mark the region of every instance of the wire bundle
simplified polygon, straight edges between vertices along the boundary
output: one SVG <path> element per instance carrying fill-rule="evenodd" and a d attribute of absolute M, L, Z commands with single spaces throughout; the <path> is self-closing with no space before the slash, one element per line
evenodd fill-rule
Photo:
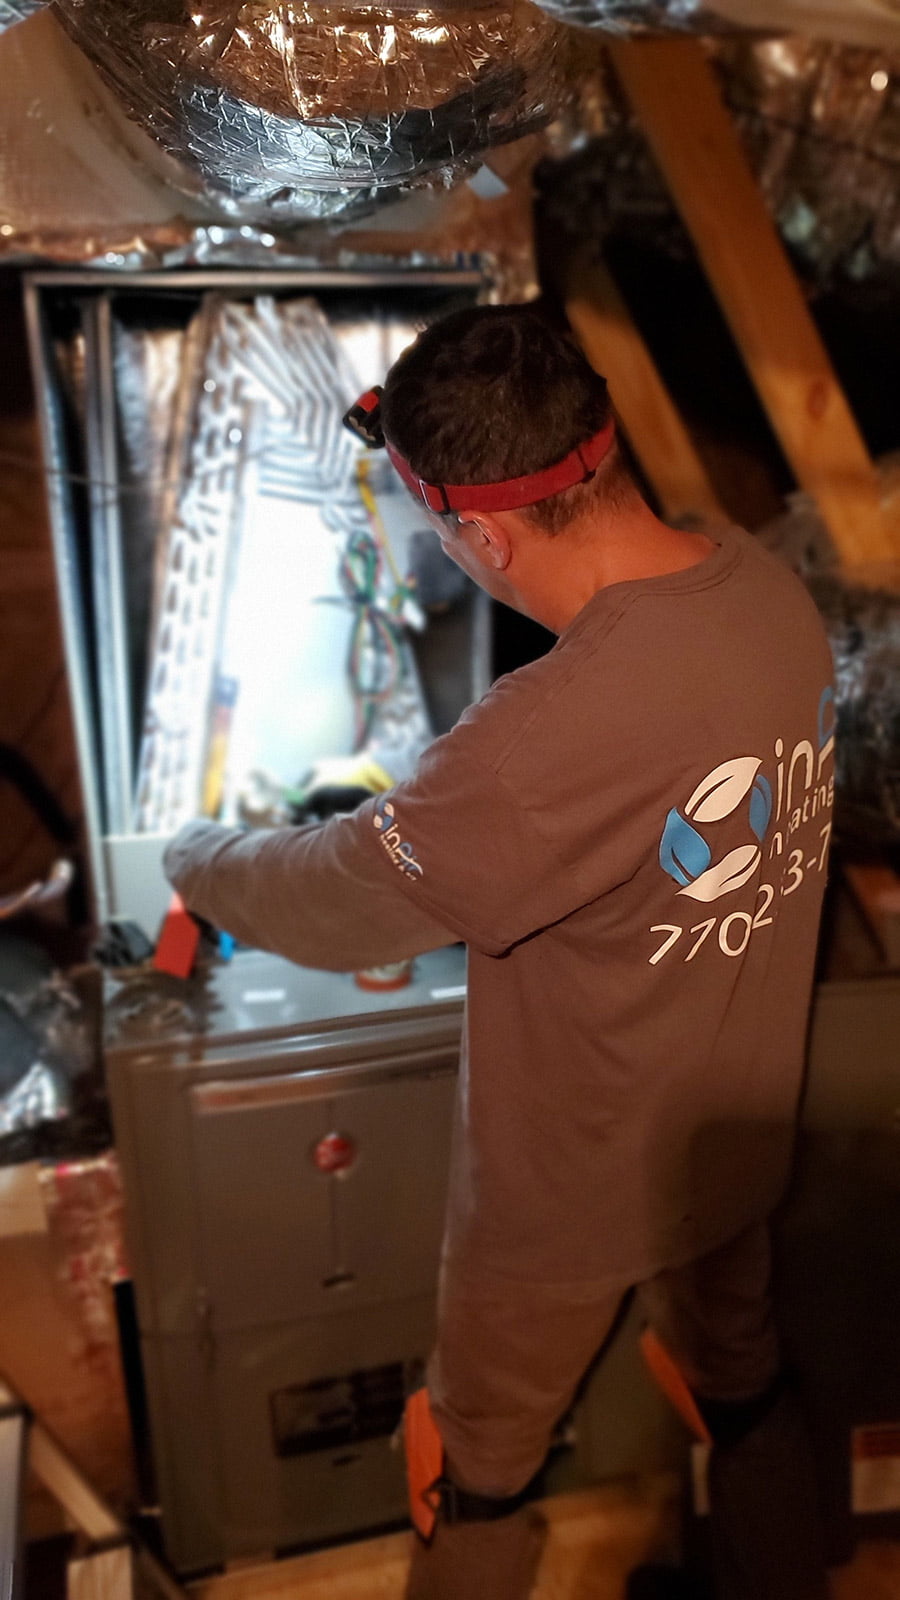
<path fill-rule="evenodd" d="M 372 534 L 358 529 L 351 534 L 340 560 L 338 573 L 345 600 L 355 612 L 348 657 L 348 672 L 356 716 L 356 749 L 362 748 L 367 740 L 376 711 L 394 696 L 403 674 L 402 646 L 404 629 L 402 586 L 396 589 L 390 601 L 386 602 L 380 592 L 383 569 L 382 553 Z"/>

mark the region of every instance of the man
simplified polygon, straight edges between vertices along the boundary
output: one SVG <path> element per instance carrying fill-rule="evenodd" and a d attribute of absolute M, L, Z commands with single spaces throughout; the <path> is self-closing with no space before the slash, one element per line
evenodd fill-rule
<path fill-rule="evenodd" d="M 246 837 L 211 824 L 191 824 L 168 851 L 167 870 L 191 907 L 245 940 L 310 965 L 350 970 L 413 955 L 456 938 L 468 943 L 468 1007 L 441 1278 L 438 1339 L 425 1391 L 408 1408 L 407 1439 L 418 1542 L 409 1591 L 414 1600 L 525 1600 L 536 1550 L 523 1492 L 542 1463 L 552 1429 L 633 1285 L 650 1324 L 645 1350 L 657 1376 L 698 1432 L 713 1441 L 710 1486 L 717 1590 L 723 1600 L 823 1600 L 826 1593 L 808 1453 L 781 1370 L 769 1299 L 768 1217 L 787 1178 L 830 827 L 833 718 L 828 644 L 811 601 L 795 579 L 737 529 L 701 535 L 664 526 L 643 500 L 620 458 L 604 382 L 533 305 L 461 311 L 425 331 L 355 414 L 374 439 L 381 427 L 397 469 L 426 505 L 445 552 L 493 596 L 552 628 L 559 640 L 548 655 L 499 681 L 425 756 L 411 782 L 320 828 Z"/>

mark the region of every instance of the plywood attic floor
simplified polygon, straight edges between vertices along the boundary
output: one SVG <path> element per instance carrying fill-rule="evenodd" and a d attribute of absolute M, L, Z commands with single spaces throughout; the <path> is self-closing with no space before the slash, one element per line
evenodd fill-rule
<path fill-rule="evenodd" d="M 630 1487 L 613 1486 L 560 1496 L 542 1503 L 539 1508 L 548 1529 L 533 1600 L 621 1600 L 627 1573 L 640 1561 L 655 1558 L 672 1544 L 677 1520 L 677 1483 L 669 1477 L 656 1477 Z M 409 1555 L 410 1535 L 400 1534 L 271 1564 L 267 1567 L 239 1569 L 192 1587 L 193 1600 L 402 1600 Z"/>
<path fill-rule="evenodd" d="M 642 1506 L 612 1489 L 547 1501 L 542 1508 L 548 1520 L 548 1537 L 532 1600 L 623 1600 L 625 1577 L 631 1566 L 653 1553 L 664 1508 L 652 1493 Z M 193 1600 L 402 1600 L 408 1557 L 408 1535 L 396 1535 L 341 1549 L 318 1553 L 262 1567 L 237 1570 L 192 1587 Z M 852 1564 L 831 1577 L 833 1600 L 897 1600 L 900 1595 L 900 1545 L 884 1542 L 863 1546 Z"/>
<path fill-rule="evenodd" d="M 77 1307 L 61 1283 L 59 1266 L 46 1233 L 33 1171 L 0 1171 L 0 1368 L 50 1430 L 60 1439 L 98 1490 L 123 1513 L 137 1501 L 118 1358 L 110 1347 L 94 1348 L 86 1338 Z M 671 1540 L 676 1514 L 676 1494 L 672 1479 L 652 1478 L 641 1484 L 612 1486 L 546 1501 L 541 1508 L 549 1527 L 533 1600 L 622 1600 L 626 1574 L 633 1565 L 656 1556 Z M 397 1534 L 267 1564 L 236 1568 L 191 1586 L 192 1600 L 402 1600 L 410 1536 Z M 900 1600 L 900 1543 L 879 1542 L 861 1546 L 853 1563 L 833 1576 L 833 1600 Z M 58 1531 L 39 1496 L 32 1495 L 32 1535 L 39 1538 Z"/>

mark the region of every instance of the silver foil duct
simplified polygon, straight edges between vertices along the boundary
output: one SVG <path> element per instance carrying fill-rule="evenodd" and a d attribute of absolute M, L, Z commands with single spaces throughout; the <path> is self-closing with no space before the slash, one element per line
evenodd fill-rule
<path fill-rule="evenodd" d="M 611 34 L 624 34 L 669 31 L 713 32 L 721 22 L 701 0 L 536 0 L 543 10 L 558 21 L 578 26 L 597 28 Z"/>
<path fill-rule="evenodd" d="M 803 577 L 825 620 L 834 658 L 836 701 L 836 826 L 841 837 L 863 848 L 900 845 L 900 568 L 874 568 L 851 580 L 842 574 L 818 512 L 807 495 L 792 495 L 787 510 L 756 536 Z M 900 525 L 900 452 L 879 462 L 880 496 L 884 517 L 894 526 Z"/>
<path fill-rule="evenodd" d="M 869 46 L 891 46 L 900 43 L 900 11 L 895 0 L 705 0 L 610 0 L 536 0 L 543 10 L 562 22 L 619 34 L 682 31 L 705 33 L 748 31 L 776 33 L 799 32 L 822 38 Z"/>
<path fill-rule="evenodd" d="M 29 16 L 49 3 L 49 0 L 0 0 L 0 33 Z"/>
<path fill-rule="evenodd" d="M 729 102 L 737 116 L 748 153 L 781 231 L 796 254 L 821 276 L 840 266 L 855 276 L 866 276 L 879 261 L 900 262 L 900 51 L 867 51 L 796 38 L 729 44 L 719 51 Z"/>
<path fill-rule="evenodd" d="M 804 33 L 810 37 L 872 48 L 897 48 L 900 44 L 900 7 L 895 0 L 709 0 L 710 7 L 722 20 L 740 28 L 772 33 Z"/>
<path fill-rule="evenodd" d="M 878 590 L 846 583 L 836 574 L 818 574 L 807 581 L 824 619 L 830 639 L 835 667 L 836 703 L 836 827 L 840 836 L 863 847 L 900 845 L 900 587 Z"/>
<path fill-rule="evenodd" d="M 334 216 L 372 205 L 382 191 L 448 177 L 494 145 L 518 138 L 548 121 L 564 98 L 569 36 L 524 0 L 507 0 L 503 6 L 392 8 L 291 3 L 287 0 L 202 0 L 193 8 L 174 0 L 59 0 L 56 8 L 71 36 L 118 95 L 128 113 L 192 179 L 194 193 L 209 196 L 234 219 L 285 223 Z"/>
<path fill-rule="evenodd" d="M 863 50 L 797 37 L 774 39 L 717 39 L 711 53 L 747 153 L 780 232 L 804 272 L 821 283 L 838 274 L 861 280 L 900 263 L 900 51 Z M 544 210 L 556 234 L 596 242 L 613 232 L 639 234 L 676 256 L 689 256 L 692 246 L 634 118 L 629 116 L 613 88 L 606 98 L 601 119 L 593 118 L 597 136 L 569 153 L 563 169 L 538 168 L 536 176 Z"/>

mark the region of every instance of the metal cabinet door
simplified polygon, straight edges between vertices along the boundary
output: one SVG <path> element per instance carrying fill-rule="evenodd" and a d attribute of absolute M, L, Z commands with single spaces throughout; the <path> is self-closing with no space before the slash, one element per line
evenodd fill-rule
<path fill-rule="evenodd" d="M 203 1084 L 190 1090 L 200 1274 L 212 1327 L 221 1332 L 271 1325 L 361 1305 L 431 1293 L 435 1285 L 445 1205 L 456 1061 L 446 1050 L 427 1062 L 382 1061 L 350 1079 L 340 1070 Z M 337 1134 L 350 1164 L 334 1172 L 320 1170 L 315 1159 L 322 1140 Z"/>

